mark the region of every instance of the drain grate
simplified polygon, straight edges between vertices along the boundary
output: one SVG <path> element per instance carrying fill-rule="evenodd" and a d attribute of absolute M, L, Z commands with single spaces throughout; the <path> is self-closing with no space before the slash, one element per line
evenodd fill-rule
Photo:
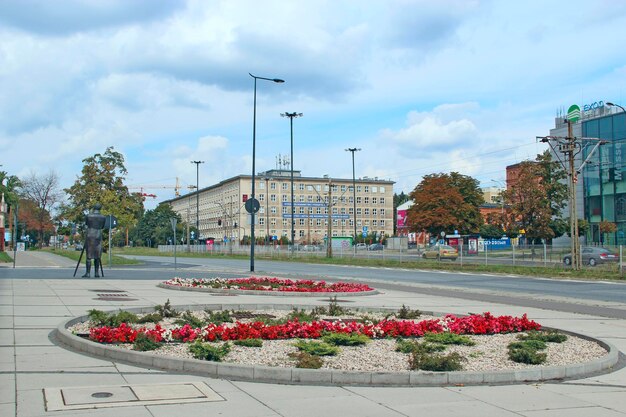
<path fill-rule="evenodd" d="M 95 298 L 92 299 L 94 300 L 107 301 L 136 301 L 139 299 L 124 297 L 121 296 L 117 294 L 114 296 L 106 296 Z"/>
<path fill-rule="evenodd" d="M 88 291 L 92 292 L 101 293 L 123 293 L 127 292 L 125 290 L 107 289 L 91 289 Z"/>
<path fill-rule="evenodd" d="M 98 297 L 128 297 L 128 294 L 114 293 L 97 293 Z"/>
<path fill-rule="evenodd" d="M 55 411 L 134 406 L 145 406 L 163 404 L 173 404 L 202 402 L 225 401 L 222 397 L 204 383 L 200 382 L 183 383 L 150 385 L 132 385 L 88 387 L 54 388 L 44 388 L 44 396 L 47 411 Z"/>

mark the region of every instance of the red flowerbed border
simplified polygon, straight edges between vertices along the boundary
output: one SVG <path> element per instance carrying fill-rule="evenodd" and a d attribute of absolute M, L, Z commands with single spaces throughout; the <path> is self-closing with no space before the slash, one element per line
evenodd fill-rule
<path fill-rule="evenodd" d="M 384 320 L 376 324 L 366 324 L 354 321 L 326 321 L 300 322 L 296 320 L 277 325 L 268 325 L 262 322 L 225 324 L 210 324 L 203 328 L 194 328 L 188 324 L 171 330 L 167 330 L 158 325 L 153 329 L 140 328 L 135 329 L 123 323 L 118 327 L 99 327 L 90 329 L 90 339 L 102 343 L 133 343 L 138 334 L 142 333 L 153 340 L 159 342 L 167 341 L 190 342 L 199 339 L 206 341 L 225 341 L 258 338 L 268 340 L 299 338 L 319 338 L 326 332 L 352 333 L 365 335 L 374 338 L 397 337 L 419 337 L 428 332 L 439 333 L 447 331 L 458 334 L 493 334 L 517 332 L 541 329 L 540 324 L 527 318 L 526 314 L 520 317 L 504 316 L 495 316 L 487 312 L 482 315 L 472 315 L 465 317 L 447 315 L 441 319 L 432 319 L 416 322 L 408 320 Z"/>

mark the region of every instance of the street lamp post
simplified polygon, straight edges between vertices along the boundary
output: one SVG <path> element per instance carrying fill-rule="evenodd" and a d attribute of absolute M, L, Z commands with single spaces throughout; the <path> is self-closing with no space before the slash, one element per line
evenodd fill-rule
<path fill-rule="evenodd" d="M 293 119 L 298 117 L 302 117 L 303 113 L 290 112 L 281 113 L 281 117 L 288 117 L 290 120 L 291 154 L 290 165 L 291 171 L 290 175 L 291 193 L 291 251 L 293 255 L 295 243 L 294 216 L 294 179 L 293 175 L 294 171 L 293 156 Z"/>
<path fill-rule="evenodd" d="M 277 83 L 284 83 L 284 80 L 275 78 L 266 78 L 253 75 L 250 72 L 249 74 L 254 80 L 254 89 L 253 112 L 253 133 L 252 156 L 252 175 L 251 182 L 252 180 L 251 197 L 253 201 L 255 198 L 255 159 L 256 137 L 256 101 L 257 79 L 271 81 Z M 251 238 L 250 261 L 250 271 L 254 273 L 254 259 L 255 237 L 255 211 L 251 209 Z"/>
<path fill-rule="evenodd" d="M 356 191 L 355 168 L 355 161 L 354 156 L 355 152 L 362 150 L 359 148 L 348 148 L 344 150 L 351 152 L 352 156 L 353 183 L 353 208 L 354 214 L 353 212 L 354 218 L 354 250 L 356 254 L 357 225 L 356 214 Z"/>
<path fill-rule="evenodd" d="M 196 195 L 196 225 L 197 241 L 200 237 L 199 222 L 199 164 L 205 163 L 202 161 L 197 160 L 199 161 L 191 161 L 191 163 L 196 164 L 197 174 Z"/>

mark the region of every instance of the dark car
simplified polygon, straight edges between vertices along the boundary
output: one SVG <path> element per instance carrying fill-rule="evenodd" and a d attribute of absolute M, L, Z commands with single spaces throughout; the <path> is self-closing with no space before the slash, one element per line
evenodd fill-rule
<path fill-rule="evenodd" d="M 384 245 L 383 245 L 379 243 L 373 243 L 375 244 L 371 244 L 368 248 L 369 251 L 373 251 L 384 250 Z"/>
<path fill-rule="evenodd" d="M 619 262 L 619 256 L 613 252 L 605 248 L 601 247 L 582 247 L 581 254 L 583 264 L 591 266 L 595 266 L 599 264 Z M 571 253 L 565 255 L 563 259 L 564 265 L 568 266 L 572 264 L 572 257 Z"/>

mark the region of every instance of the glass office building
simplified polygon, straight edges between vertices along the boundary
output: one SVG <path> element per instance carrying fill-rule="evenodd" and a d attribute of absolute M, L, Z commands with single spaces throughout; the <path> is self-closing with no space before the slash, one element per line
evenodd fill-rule
<path fill-rule="evenodd" d="M 596 143 L 592 138 L 598 138 L 608 141 L 594 152 L 582 173 L 583 179 L 584 218 L 590 223 L 590 229 L 587 235 L 587 242 L 594 243 L 602 243 L 608 245 L 619 245 L 626 244 L 626 173 L 624 168 L 626 157 L 626 115 L 620 108 L 609 108 L 603 105 L 602 111 L 596 111 L 580 120 L 582 138 L 591 138 L 582 140 L 582 160 L 586 159 Z M 615 232 L 601 233 L 600 222 L 608 222 L 613 223 L 618 227 Z"/>

